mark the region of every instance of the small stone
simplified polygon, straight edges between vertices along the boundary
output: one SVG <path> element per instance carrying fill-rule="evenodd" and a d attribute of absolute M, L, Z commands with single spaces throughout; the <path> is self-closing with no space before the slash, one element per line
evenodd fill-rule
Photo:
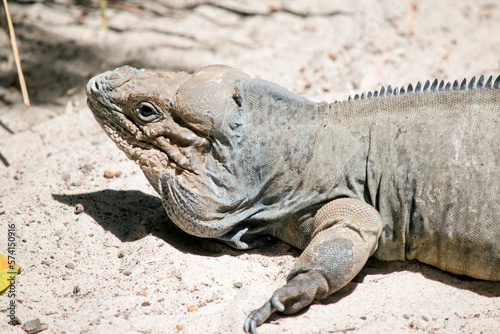
<path fill-rule="evenodd" d="M 142 303 L 141 306 L 146 307 L 146 306 L 150 306 L 151 305 L 149 301 L 146 301 Z"/>
<path fill-rule="evenodd" d="M 185 328 L 184 327 L 182 324 L 178 324 L 177 326 L 176 324 L 176 329 L 180 331 L 181 331 Z"/>
<path fill-rule="evenodd" d="M 81 204 L 76 204 L 74 209 L 74 213 L 76 214 L 80 214 L 80 213 L 84 212 L 84 206 Z"/>
<path fill-rule="evenodd" d="M 365 320 L 368 318 L 365 316 L 361 316 L 360 318 L 361 320 Z"/>
<path fill-rule="evenodd" d="M 28 333 L 28 334 L 32 334 L 40 332 L 47 329 L 48 327 L 48 325 L 40 322 L 41 321 L 37 318 L 38 319 L 31 320 L 25 323 L 23 326 L 24 331 Z"/>
<path fill-rule="evenodd" d="M 190 306 L 189 306 L 187 310 L 189 311 L 187 312 L 193 312 L 198 310 L 198 307 L 194 305 Z"/>
<path fill-rule="evenodd" d="M 130 276 L 132 274 L 131 270 L 127 269 L 123 271 L 123 274 L 126 276 Z"/>
<path fill-rule="evenodd" d="M 73 289 L 73 294 L 77 294 L 81 291 L 79 287 L 80 286 L 75 286 Z"/>
<path fill-rule="evenodd" d="M 36 329 L 40 327 L 41 326 L 41 322 L 38 318 L 29 321 L 24 324 L 23 327 L 26 332 L 31 332 Z"/>
<path fill-rule="evenodd" d="M 123 258 L 124 256 L 124 251 L 122 250 L 121 249 L 118 253 L 118 258 Z"/>
<path fill-rule="evenodd" d="M 106 168 L 104 172 L 104 177 L 107 178 L 112 178 L 116 175 L 115 174 L 114 170 L 110 169 L 111 168 Z"/>
<path fill-rule="evenodd" d="M 243 283 L 238 281 L 234 281 L 236 282 L 233 282 L 233 286 L 236 288 L 241 288 L 243 285 Z"/>
<path fill-rule="evenodd" d="M 338 57 L 337 54 L 332 52 L 332 53 L 329 54 L 329 58 L 333 61 L 337 60 Z"/>
<path fill-rule="evenodd" d="M 75 269 L 76 265 L 73 263 L 68 263 L 64 265 L 66 266 L 65 267 L 69 269 Z"/>
<path fill-rule="evenodd" d="M 422 319 L 425 321 L 429 321 L 429 319 L 426 315 L 422 315 Z"/>
<path fill-rule="evenodd" d="M 115 177 L 119 177 L 124 173 L 122 171 L 118 171 L 115 173 Z"/>

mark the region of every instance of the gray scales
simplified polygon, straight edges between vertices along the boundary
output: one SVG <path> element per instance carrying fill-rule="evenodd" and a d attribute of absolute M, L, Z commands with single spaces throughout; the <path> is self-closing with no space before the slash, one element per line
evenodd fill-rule
<path fill-rule="evenodd" d="M 435 81 L 401 88 L 382 88 L 379 92 L 357 95 L 344 102 L 316 103 L 290 92 L 274 83 L 252 78 L 237 69 L 219 65 L 204 67 L 192 75 L 184 73 L 157 73 L 125 66 L 96 76 L 87 85 L 88 104 L 99 124 L 125 154 L 138 163 L 149 181 L 161 197 L 168 215 L 176 225 L 188 233 L 201 237 L 219 239 L 236 248 L 243 249 L 254 247 L 266 235 L 272 235 L 302 250 L 284 286 L 276 291 L 262 307 L 250 313 L 244 326 L 245 331 L 253 333 L 273 312 L 296 313 L 315 300 L 324 298 L 345 286 L 361 269 L 370 256 L 386 261 L 414 259 L 452 273 L 485 280 L 500 281 L 500 77 L 449 83 Z"/>

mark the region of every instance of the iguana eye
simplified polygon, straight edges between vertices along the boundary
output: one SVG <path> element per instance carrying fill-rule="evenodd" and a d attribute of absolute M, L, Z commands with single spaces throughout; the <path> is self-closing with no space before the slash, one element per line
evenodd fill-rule
<path fill-rule="evenodd" d="M 242 105 L 242 99 L 240 95 L 236 93 L 234 93 L 232 97 L 233 97 L 233 99 L 240 108 Z"/>
<path fill-rule="evenodd" d="M 147 102 L 142 102 L 136 107 L 136 112 L 138 116 L 142 121 L 149 122 L 156 119 L 159 115 L 155 107 L 151 104 Z"/>

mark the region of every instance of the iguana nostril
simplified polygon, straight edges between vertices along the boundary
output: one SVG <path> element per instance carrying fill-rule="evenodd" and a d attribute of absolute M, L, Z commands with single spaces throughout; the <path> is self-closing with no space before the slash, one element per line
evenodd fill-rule
<path fill-rule="evenodd" d="M 94 96 L 100 94 L 101 85 L 99 84 L 97 78 L 92 78 L 87 85 L 86 89 L 87 93 L 89 96 L 94 95 Z"/>

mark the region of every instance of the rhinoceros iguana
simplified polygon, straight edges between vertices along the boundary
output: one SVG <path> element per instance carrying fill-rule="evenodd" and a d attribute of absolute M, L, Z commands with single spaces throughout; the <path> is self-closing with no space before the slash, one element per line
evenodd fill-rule
<path fill-rule="evenodd" d="M 161 197 L 168 215 L 177 226 L 194 236 L 219 239 L 238 249 L 252 248 L 265 234 L 274 236 L 304 251 L 289 274 L 287 284 L 275 292 L 268 302 L 248 316 L 244 329 L 253 332 L 274 312 L 296 313 L 316 299 L 322 299 L 343 287 L 358 273 L 370 256 L 386 261 L 415 259 L 449 272 L 485 280 L 500 280 L 500 77 L 449 83 L 435 81 L 393 89 L 389 87 L 333 104 L 313 102 L 270 82 L 251 78 L 241 71 L 225 66 L 207 66 L 192 75 L 181 73 L 157 73 L 125 66 L 96 76 L 87 85 L 88 104 L 99 124 L 125 154 L 138 163 L 149 181 Z"/>

